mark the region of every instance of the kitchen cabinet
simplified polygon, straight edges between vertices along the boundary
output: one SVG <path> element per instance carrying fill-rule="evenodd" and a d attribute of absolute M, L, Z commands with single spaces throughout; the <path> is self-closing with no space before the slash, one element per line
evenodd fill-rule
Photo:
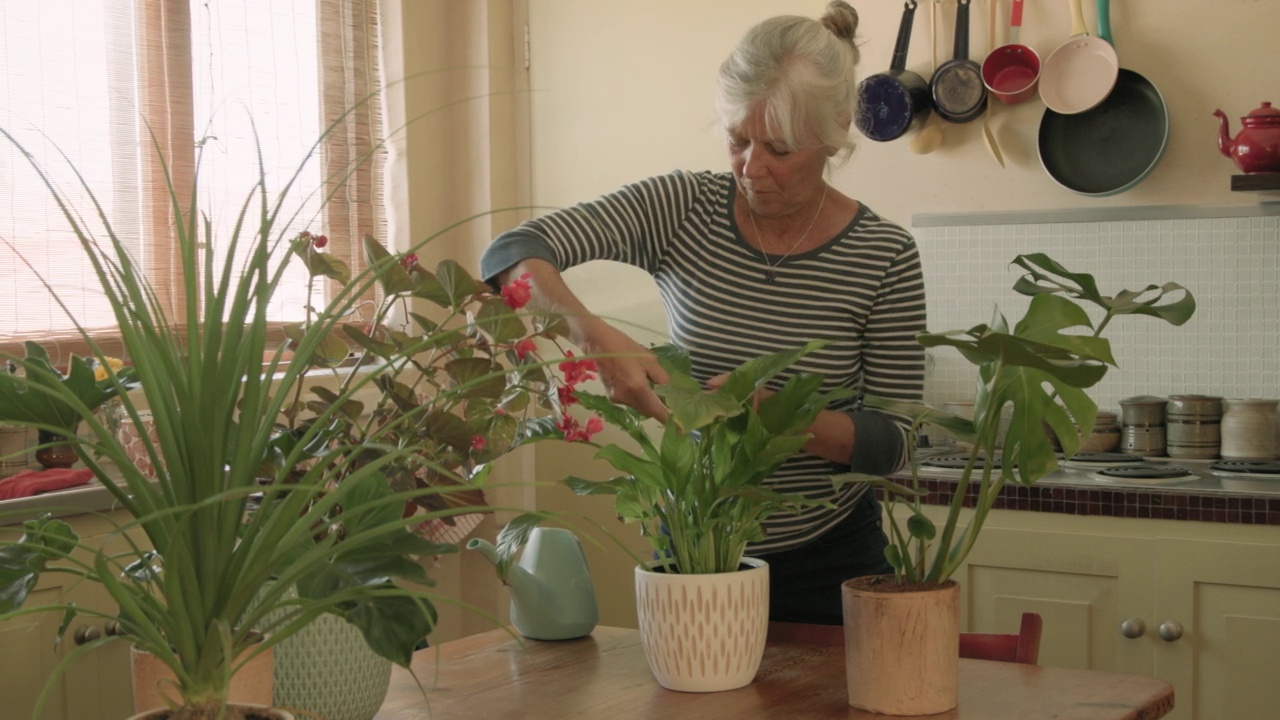
<path fill-rule="evenodd" d="M 1153 675 L 1175 685 L 1175 720 L 1269 717 L 1280 704 L 1280 687 L 1271 676 L 1280 664 L 1280 535 L 1273 527 L 1143 519 L 1123 519 L 995 510 L 990 515 L 972 553 L 955 577 L 962 583 L 962 623 L 966 630 L 982 632 L 1015 632 L 1022 611 L 1039 612 L 1044 619 L 1040 664 Z M 938 522 L 946 508 L 928 507 L 925 513 Z"/>
<path fill-rule="evenodd" d="M 41 692 L 50 689 L 40 720 L 115 720 L 133 715 L 128 642 L 119 641 L 76 654 L 83 637 L 100 637 L 110 630 L 106 619 L 78 616 L 55 644 L 61 613 L 36 613 L 0 624 L 0 697 L 4 697 L 4 717 L 19 720 L 31 718 Z M 82 581 L 72 574 L 45 573 L 24 606 L 63 602 L 114 614 L 116 606 L 100 584 Z M 115 524 L 128 521 L 127 513 L 118 511 L 92 515 L 79 515 L 63 518 L 72 525 L 84 545 L 95 546 L 105 542 L 112 551 L 124 552 L 128 547 L 126 539 L 114 534 Z M 0 528 L 0 536 L 16 538 L 21 531 L 20 525 Z M 53 683 L 49 683 L 60 663 L 71 657 Z"/>

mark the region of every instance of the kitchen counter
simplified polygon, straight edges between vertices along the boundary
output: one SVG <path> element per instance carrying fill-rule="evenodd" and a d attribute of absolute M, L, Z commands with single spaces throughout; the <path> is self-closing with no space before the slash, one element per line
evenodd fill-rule
<path fill-rule="evenodd" d="M 1163 481 L 1135 481 L 1099 476 L 1096 471 L 1062 466 L 1030 487 L 1014 483 L 1005 484 L 993 508 L 1080 515 L 1181 520 L 1241 524 L 1280 525 L 1280 478 L 1251 478 L 1230 476 L 1213 471 L 1208 467 L 1213 461 L 1162 458 L 1147 458 L 1151 463 L 1180 465 L 1193 473 L 1189 478 Z M 954 496 L 958 472 L 928 468 L 922 465 L 920 469 L 920 486 L 929 493 L 921 501 L 928 505 L 948 505 Z M 964 503 L 967 508 L 976 505 L 977 487 L 971 485 Z M 895 479 L 910 484 L 910 474 L 899 474 Z"/>

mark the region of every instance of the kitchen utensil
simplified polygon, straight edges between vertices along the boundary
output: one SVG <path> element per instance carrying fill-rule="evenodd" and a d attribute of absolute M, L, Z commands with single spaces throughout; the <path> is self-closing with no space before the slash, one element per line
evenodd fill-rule
<path fill-rule="evenodd" d="M 925 121 L 931 111 L 929 85 L 919 74 L 905 69 L 915 9 L 918 5 L 917 0 L 908 0 L 905 4 L 889 71 L 865 78 L 858 86 L 860 112 L 856 119 L 856 126 L 869 139 L 884 142 L 899 138 L 912 127 Z"/>
<path fill-rule="evenodd" d="M 1053 51 L 1043 63 L 1039 81 L 1039 94 L 1047 107 L 1060 114 L 1077 114 L 1093 108 L 1107 97 L 1116 83 L 1119 67 L 1117 56 L 1111 44 L 1101 38 L 1090 36 L 1085 25 L 1080 0 L 1069 0 L 1073 21 L 1070 38 Z"/>
<path fill-rule="evenodd" d="M 1260 106 L 1241 119 L 1242 128 L 1235 138 L 1231 138 L 1228 117 L 1220 110 L 1214 111 L 1220 122 L 1218 146 L 1221 153 L 1232 160 L 1242 172 L 1248 174 L 1270 172 L 1280 172 L 1280 110 L 1273 108 L 1271 102 L 1263 102 Z"/>
<path fill-rule="evenodd" d="M 992 119 L 994 111 L 994 106 L 991 93 L 987 93 L 986 102 L 986 111 L 983 118 L 982 129 L 984 142 L 989 152 L 1002 169 L 1005 165 L 1002 152 L 992 126 Z M 994 44 L 996 17 L 996 0 L 988 0 L 988 38 L 990 43 Z"/>
<path fill-rule="evenodd" d="M 957 0 L 957 13 L 953 59 L 946 62 L 934 73 L 930 81 L 930 89 L 935 109 L 943 119 L 955 123 L 969 122 L 980 116 L 985 108 L 986 88 L 982 82 L 980 65 L 968 58 L 970 0 Z"/>
<path fill-rule="evenodd" d="M 917 154 L 929 154 L 941 146 L 943 139 L 943 134 L 938 115 L 931 112 L 924 126 L 909 142 L 910 149 Z M 937 55 L 937 8 L 942 0 L 928 0 L 930 8 L 931 72 L 936 72 L 938 66 Z"/>
<path fill-rule="evenodd" d="M 1041 120 L 1038 143 L 1041 162 L 1050 176 L 1062 186 L 1079 194 L 1099 197 L 1114 195 L 1130 189 L 1147 177 L 1162 157 L 1168 140 L 1169 116 L 1164 99 L 1154 84 L 1133 70 L 1121 68 L 1111 93 L 1100 104 L 1081 114 L 1062 114 L 1047 108 Z M 1110 45 L 1109 0 L 1098 0 L 1099 39 Z"/>
<path fill-rule="evenodd" d="M 983 82 L 992 95 L 1006 104 L 1021 103 L 1035 94 L 1041 70 L 1041 59 L 1034 49 L 1019 43 L 1023 14 L 1024 0 L 1012 0 L 1009 42 L 994 49 L 983 61 L 981 71 Z M 993 13 L 996 0 L 991 0 Z"/>

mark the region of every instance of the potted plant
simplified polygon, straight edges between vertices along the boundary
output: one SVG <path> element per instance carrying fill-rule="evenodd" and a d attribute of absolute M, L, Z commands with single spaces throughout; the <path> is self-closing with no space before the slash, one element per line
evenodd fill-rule
<path fill-rule="evenodd" d="M 824 343 L 814 341 L 805 346 L 749 360 L 729 374 L 722 385 L 708 390 L 691 376 L 690 358 L 668 345 L 654 350 L 670 381 L 654 388 L 670 412 L 655 438 L 642 414 L 599 395 L 574 389 L 576 377 L 565 376 L 572 400 L 627 433 L 634 446 L 598 445 L 589 438 L 575 438 L 599 448 L 597 455 L 623 474 L 603 482 L 570 476 L 564 482 L 580 495 L 615 495 L 619 519 L 637 523 L 654 550 L 654 559 L 636 558 L 637 608 L 642 639 L 651 670 L 661 686 L 684 691 L 725 691 L 750 683 L 759 665 L 768 628 L 768 565 L 762 560 L 744 557 L 747 543 L 763 539 L 762 520 L 771 513 L 797 510 L 818 502 L 800 495 L 778 493 L 762 483 L 809 440 L 808 429 L 821 410 L 847 392 L 821 393 L 821 375 L 792 373 L 771 392 L 762 392 L 766 384 Z M 541 518 L 529 514 L 513 521 L 501 532 L 498 545 L 509 557 Z M 525 423 L 524 441 L 566 437 L 565 421 L 540 418 Z M 717 598 L 717 602 L 695 602 L 695 598 Z"/>
<path fill-rule="evenodd" d="M 886 556 L 896 573 L 848 581 L 843 588 L 848 679 L 851 706 L 888 714 L 928 714 L 955 707 L 960 590 L 951 578 L 970 552 L 997 497 L 1008 482 L 1030 485 L 1058 467 L 1058 458 L 1044 425 L 1053 431 L 1065 457 L 1071 457 L 1092 430 L 1097 408 L 1086 392 L 1115 364 L 1109 342 L 1101 335 L 1116 316 L 1147 315 L 1180 327 L 1195 313 L 1195 297 L 1175 282 L 1103 296 L 1091 274 L 1070 272 L 1043 253 L 1016 256 L 1012 264 L 1024 270 L 1013 289 L 1031 298 L 1024 316 L 1013 325 L 998 311 L 991 322 L 964 330 L 920 335 L 924 347 L 953 347 L 978 369 L 973 419 L 965 419 L 922 404 L 868 397 L 868 405 L 912 418 L 914 430 L 926 424 L 938 425 L 972 447 L 940 529 L 921 510 L 917 455 L 911 455 L 911 485 L 863 475 L 842 476 L 839 481 L 870 481 L 885 489 L 891 531 Z M 966 527 L 960 527 L 962 508 L 976 486 L 975 507 Z M 1100 307 L 1103 316 L 1095 324 L 1085 305 Z M 905 523 L 893 514 L 905 504 Z M 1001 444 L 1002 416 L 1010 418 Z"/>
<path fill-rule="evenodd" d="M 154 439 L 143 437 L 154 478 L 131 464 L 117 434 L 95 412 L 83 391 L 78 360 L 65 380 L 52 377 L 39 351 L 18 359 L 21 391 L 67 407 L 86 431 L 70 438 L 82 460 L 132 518 L 118 531 L 130 538 L 130 550 L 119 555 L 81 545 L 66 522 L 44 516 L 26 522 L 20 540 L 0 546 L 0 619 L 42 611 L 60 613 L 64 629 L 83 608 L 62 604 L 23 607 L 41 572 L 69 573 L 102 585 L 119 607 L 120 637 L 108 636 L 82 647 L 64 661 L 103 643 L 127 639 L 171 670 L 174 707 L 152 716 L 181 720 L 267 716 L 228 704 L 229 681 L 243 664 L 277 646 L 326 613 L 356 626 L 373 652 L 405 667 L 435 621 L 430 579 L 418 559 L 457 550 L 414 532 L 420 524 L 485 509 L 439 499 L 484 482 L 483 463 L 509 448 L 519 414 L 530 406 L 526 378 L 542 379 L 529 336 L 555 332 L 545 321 L 532 330 L 512 311 L 519 288 L 498 297 L 447 261 L 433 273 L 365 238 L 367 269 L 355 274 L 323 251 L 318 237 L 292 229 L 280 212 L 285 191 L 273 198 L 262 175 L 240 209 L 232 237 L 211 238 L 195 192 L 183 198 L 170 187 L 180 270 L 190 291 L 174 311 L 159 302 L 125 243 L 106 218 L 91 228 L 42 167 L 31 160 L 90 260 L 120 329 L 130 370 L 108 370 L 104 394 L 118 394 L 124 416 L 140 426 L 144 409 L 154 420 Z M 290 262 L 305 262 L 312 279 L 331 278 L 341 286 L 330 302 L 287 331 L 288 345 L 271 350 L 267 310 Z M 379 286 L 389 304 L 424 298 L 444 309 L 445 321 L 411 313 L 399 317 L 413 332 L 394 329 L 380 311 L 371 327 L 352 323 L 362 295 Z M 337 367 L 355 346 L 361 367 L 346 372 L 333 389 L 314 391 L 316 367 Z M 41 427 L 52 424 L 0 394 L 0 420 Z M 239 277 L 214 255 L 215 247 L 243 260 Z M 367 387 L 380 393 L 376 407 L 366 414 L 358 399 Z M 126 392 L 135 377 L 141 388 Z"/>

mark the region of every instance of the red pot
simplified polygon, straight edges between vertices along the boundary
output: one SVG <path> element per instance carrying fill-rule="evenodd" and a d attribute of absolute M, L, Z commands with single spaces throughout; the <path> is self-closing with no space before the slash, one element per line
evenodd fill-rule
<path fill-rule="evenodd" d="M 1273 108 L 1270 102 L 1263 102 L 1260 106 L 1241 119 L 1243 127 L 1235 138 L 1231 139 L 1228 117 L 1220 110 L 1215 110 L 1214 115 L 1219 118 L 1220 124 L 1218 145 L 1221 153 L 1232 159 L 1240 170 L 1247 174 L 1271 172 L 1280 172 L 1280 110 Z"/>

